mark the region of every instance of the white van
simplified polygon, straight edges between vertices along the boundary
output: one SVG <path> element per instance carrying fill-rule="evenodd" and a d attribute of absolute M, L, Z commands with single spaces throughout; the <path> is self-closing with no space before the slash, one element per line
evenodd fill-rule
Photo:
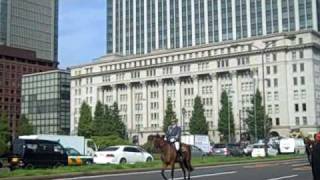
<path fill-rule="evenodd" d="M 280 139 L 280 146 L 279 144 L 280 149 L 280 153 L 295 153 L 304 154 L 305 152 L 305 145 L 303 139 L 289 138 L 282 138 L 284 139 Z"/>

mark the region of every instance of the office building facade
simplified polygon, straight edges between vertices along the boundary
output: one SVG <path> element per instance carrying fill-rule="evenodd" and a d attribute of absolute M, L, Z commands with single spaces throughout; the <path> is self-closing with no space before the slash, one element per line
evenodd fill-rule
<path fill-rule="evenodd" d="M 79 121 L 79 114 L 81 103 L 85 101 L 94 109 L 97 101 L 110 105 L 114 102 L 118 102 L 121 116 L 123 121 L 127 126 L 129 137 L 139 137 L 141 143 L 145 142 L 148 135 L 161 132 L 167 98 L 172 98 L 173 106 L 180 124 L 184 130 L 188 131 L 194 100 L 197 95 L 201 97 L 210 131 L 209 136 L 216 142 L 220 141 L 218 129 L 218 114 L 221 107 L 220 100 L 221 93 L 226 90 L 232 103 L 237 137 L 248 130 L 244 120 L 247 116 L 247 109 L 252 107 L 251 101 L 257 88 L 263 91 L 262 60 L 264 59 L 264 70 L 266 109 L 272 123 L 272 130 L 286 137 L 292 129 L 299 129 L 306 134 L 319 131 L 320 119 L 320 35 L 318 31 L 306 30 L 296 32 L 273 34 L 268 36 L 232 41 L 221 42 L 211 45 L 194 46 L 180 49 L 174 49 L 154 52 L 146 55 L 134 56 L 108 55 L 95 60 L 91 63 L 72 67 L 71 72 L 71 133 L 76 134 Z M 187 110 L 185 114 L 181 114 L 183 109 Z M 265 54 L 261 52 L 265 48 Z"/>
<path fill-rule="evenodd" d="M 41 60 L 36 58 L 36 53 L 32 51 L 13 48 L 5 46 L 0 46 L 0 113 L 4 113 L 8 116 L 10 128 L 11 136 L 14 138 L 16 135 L 16 130 L 19 125 L 20 116 L 21 110 L 21 80 L 23 75 L 26 74 L 41 72 L 54 69 L 56 64 L 52 61 L 45 60 Z"/>
<path fill-rule="evenodd" d="M 30 50 L 36 52 L 36 57 L 39 59 L 51 60 L 57 63 L 58 53 L 58 0 L 0 0 L 0 45 Z"/>
<path fill-rule="evenodd" d="M 69 134 L 70 130 L 70 72 L 63 70 L 54 70 L 50 71 L 32 74 L 24 75 L 22 79 L 22 102 L 21 113 L 27 117 L 34 128 L 35 134 L 60 134 L 65 135 Z"/>
<path fill-rule="evenodd" d="M 162 49 L 181 48 L 198 45 L 219 43 L 219 42 L 243 39 L 262 36 L 276 33 L 297 31 L 308 29 L 318 31 L 320 26 L 320 0 L 107 0 L 107 54 L 114 53 L 126 55 L 150 53 L 155 50 Z"/>

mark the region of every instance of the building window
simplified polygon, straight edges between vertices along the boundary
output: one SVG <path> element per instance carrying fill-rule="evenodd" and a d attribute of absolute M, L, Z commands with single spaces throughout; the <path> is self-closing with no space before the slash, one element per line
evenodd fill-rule
<path fill-rule="evenodd" d="M 274 99 L 275 101 L 279 100 L 279 93 L 280 92 L 276 91 L 274 93 Z"/>
<path fill-rule="evenodd" d="M 297 65 L 295 64 L 293 64 L 292 67 L 294 73 L 297 72 Z"/>
<path fill-rule="evenodd" d="M 280 119 L 278 118 L 276 118 L 276 125 L 279 126 L 280 124 Z"/>
<path fill-rule="evenodd" d="M 301 99 L 306 99 L 306 90 L 301 90 Z"/>
<path fill-rule="evenodd" d="M 279 109 L 279 105 L 277 103 L 275 106 L 275 113 L 278 114 L 280 110 Z"/>
<path fill-rule="evenodd" d="M 294 86 L 298 85 L 298 82 L 297 77 L 294 77 L 293 80 Z"/>
<path fill-rule="evenodd" d="M 272 114 L 272 106 L 270 105 L 268 105 L 268 114 Z"/>
<path fill-rule="evenodd" d="M 270 73 L 270 66 L 267 66 L 266 69 L 268 76 Z"/>
<path fill-rule="evenodd" d="M 299 112 L 299 104 L 295 104 L 295 112 Z"/>
<path fill-rule="evenodd" d="M 274 87 L 278 87 L 278 79 L 274 79 Z"/>
<path fill-rule="evenodd" d="M 301 80 L 301 85 L 305 85 L 305 79 L 302 75 Z"/>
<path fill-rule="evenodd" d="M 305 111 L 306 113 L 307 109 L 306 103 L 303 103 L 302 105 L 303 109 L 302 107 L 304 113 Z"/>
<path fill-rule="evenodd" d="M 266 79 L 267 83 L 267 86 L 268 88 L 271 87 L 271 83 L 270 79 Z"/>
<path fill-rule="evenodd" d="M 303 125 L 308 125 L 307 117 L 303 117 Z"/>
<path fill-rule="evenodd" d="M 273 61 L 277 61 L 277 54 L 275 52 L 273 55 Z"/>
<path fill-rule="evenodd" d="M 292 59 L 295 60 L 296 60 L 296 51 L 293 51 L 292 54 Z"/>
<path fill-rule="evenodd" d="M 304 58 L 304 51 L 302 49 L 300 52 L 300 57 L 299 55 L 300 59 L 302 59 Z"/>
<path fill-rule="evenodd" d="M 300 66 L 300 72 L 304 72 L 304 63 L 301 63 Z"/>
<path fill-rule="evenodd" d="M 300 118 L 298 117 L 295 118 L 296 124 L 298 127 L 300 124 Z"/>
<path fill-rule="evenodd" d="M 277 66 L 273 66 L 273 73 L 276 74 L 277 74 L 278 70 L 277 72 Z"/>
<path fill-rule="evenodd" d="M 298 100 L 299 98 L 298 90 L 294 90 L 294 100 Z"/>

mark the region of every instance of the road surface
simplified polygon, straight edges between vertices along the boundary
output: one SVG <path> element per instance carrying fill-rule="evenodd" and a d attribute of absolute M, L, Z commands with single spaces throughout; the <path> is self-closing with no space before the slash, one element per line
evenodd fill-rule
<path fill-rule="evenodd" d="M 229 165 L 212 167 L 208 167 L 196 168 L 194 172 L 192 172 L 192 179 L 205 180 L 284 180 L 288 179 L 293 180 L 312 180 L 312 176 L 311 169 L 305 160 L 294 160 L 292 161 L 288 161 L 264 163 L 240 165 Z M 141 172 L 121 174 L 114 174 L 94 176 L 84 177 L 70 178 L 64 180 L 161 180 L 160 171 L 152 171 L 148 172 Z M 175 180 L 182 180 L 182 174 L 178 171 L 176 174 Z M 169 178 L 169 171 L 167 171 L 167 175 Z"/>

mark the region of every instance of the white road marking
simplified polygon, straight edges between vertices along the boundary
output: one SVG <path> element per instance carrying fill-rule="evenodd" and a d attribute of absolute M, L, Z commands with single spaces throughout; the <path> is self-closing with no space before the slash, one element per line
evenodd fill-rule
<path fill-rule="evenodd" d="M 224 172 L 220 173 L 208 174 L 193 176 L 189 177 L 192 179 L 200 178 L 205 177 L 219 176 L 224 175 L 234 174 L 238 172 L 235 171 L 230 171 L 232 172 Z M 185 178 L 181 177 L 180 178 L 176 178 L 173 180 L 182 180 Z"/>
<path fill-rule="evenodd" d="M 276 178 L 268 179 L 266 180 L 277 180 L 288 179 L 293 178 L 299 176 L 297 175 L 293 175 L 289 176 L 285 176 Z"/>
<path fill-rule="evenodd" d="M 301 163 L 299 164 L 293 164 L 292 167 L 295 167 L 304 166 L 311 165 L 308 163 Z"/>

